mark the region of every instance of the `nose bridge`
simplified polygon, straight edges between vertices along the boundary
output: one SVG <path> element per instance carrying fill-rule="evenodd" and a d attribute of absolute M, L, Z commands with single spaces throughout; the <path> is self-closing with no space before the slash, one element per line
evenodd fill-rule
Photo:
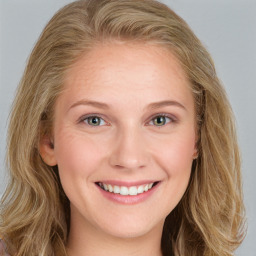
<path fill-rule="evenodd" d="M 130 124 L 130 125 L 125 127 L 121 129 L 117 132 L 115 141 L 116 145 L 113 150 L 111 154 L 110 160 L 112 166 L 116 166 L 121 167 L 128 170 L 134 169 L 146 166 L 148 161 L 148 157 L 145 145 L 145 139 L 142 133 L 142 129 L 134 125 Z"/>

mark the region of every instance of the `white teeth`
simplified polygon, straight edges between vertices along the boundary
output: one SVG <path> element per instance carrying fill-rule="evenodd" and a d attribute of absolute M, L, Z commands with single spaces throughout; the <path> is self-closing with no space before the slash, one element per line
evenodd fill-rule
<path fill-rule="evenodd" d="M 129 193 L 129 191 L 127 187 L 121 186 L 120 193 L 122 195 L 128 195 Z"/>
<path fill-rule="evenodd" d="M 119 194 L 120 192 L 120 187 L 118 186 L 114 186 L 114 193 Z"/>
<path fill-rule="evenodd" d="M 129 195 L 137 195 L 137 187 L 133 186 L 129 188 Z"/>
<path fill-rule="evenodd" d="M 135 195 L 143 193 L 151 189 L 152 188 L 154 183 L 151 183 L 138 186 L 132 186 L 130 187 L 113 185 L 101 183 L 99 183 L 99 186 L 106 191 L 117 194 L 125 195 L 123 196 L 128 195 L 135 196 Z"/>
<path fill-rule="evenodd" d="M 139 194 L 144 192 L 144 186 L 142 185 L 138 187 L 137 193 Z"/>
<path fill-rule="evenodd" d="M 107 192 L 108 188 L 107 184 L 103 184 L 104 190 L 106 190 Z"/>
<path fill-rule="evenodd" d="M 113 192 L 113 187 L 110 185 L 106 185 L 108 186 L 108 190 L 109 192 Z"/>

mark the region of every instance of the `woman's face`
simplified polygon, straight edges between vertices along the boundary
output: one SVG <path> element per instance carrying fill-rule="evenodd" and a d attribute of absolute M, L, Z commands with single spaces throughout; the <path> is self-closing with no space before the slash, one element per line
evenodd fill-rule
<path fill-rule="evenodd" d="M 78 61 L 68 72 L 65 83 L 65 90 L 57 100 L 55 110 L 54 131 L 52 137 L 54 148 L 50 148 L 49 143 L 44 142 L 41 146 L 41 153 L 46 162 L 50 165 L 58 165 L 61 182 L 65 192 L 70 200 L 71 208 L 71 226 L 84 227 L 101 233 L 124 238 L 142 236 L 155 229 L 162 230 L 163 224 L 166 217 L 175 207 L 181 199 L 187 187 L 190 176 L 192 162 L 197 153 L 195 146 L 196 142 L 196 129 L 194 103 L 189 83 L 180 65 L 172 53 L 161 47 L 142 44 L 124 44 L 110 43 L 96 47 Z"/>

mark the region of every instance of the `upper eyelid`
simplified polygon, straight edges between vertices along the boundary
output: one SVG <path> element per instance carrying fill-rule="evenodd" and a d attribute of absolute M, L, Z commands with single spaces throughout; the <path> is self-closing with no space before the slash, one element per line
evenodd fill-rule
<path fill-rule="evenodd" d="M 149 121 L 146 122 L 152 121 L 154 118 L 161 116 L 163 116 L 169 118 L 174 122 L 175 122 L 179 119 L 178 118 L 171 114 L 165 113 L 158 113 L 156 114 L 151 117 L 150 117 Z"/>
<path fill-rule="evenodd" d="M 102 119 L 106 122 L 108 122 L 104 119 L 107 119 L 100 114 L 96 113 L 94 114 L 87 114 L 80 117 L 79 116 L 78 122 L 79 122 L 91 117 L 98 117 Z"/>
<path fill-rule="evenodd" d="M 105 124 L 101 125 L 91 125 L 88 123 L 86 124 L 88 127 L 95 128 L 103 126 L 110 126 L 110 123 L 108 122 L 102 117 L 98 114 L 96 115 L 95 113 L 94 115 L 88 114 L 90 115 L 85 115 L 78 119 L 77 123 L 80 124 L 80 123 L 84 123 L 86 119 L 89 119 L 91 117 L 96 117 L 103 120 Z"/>

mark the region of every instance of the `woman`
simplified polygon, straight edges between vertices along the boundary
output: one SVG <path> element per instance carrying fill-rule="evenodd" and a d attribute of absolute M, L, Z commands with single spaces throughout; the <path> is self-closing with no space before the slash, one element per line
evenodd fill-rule
<path fill-rule="evenodd" d="M 135 255 L 232 255 L 244 238 L 244 208 L 242 198 L 239 154 L 232 112 L 224 90 L 217 77 L 211 57 L 184 21 L 166 6 L 155 1 L 130 0 L 126 1 L 116 0 L 77 1 L 66 6 L 55 15 L 44 30 L 31 55 L 17 94 L 10 121 L 7 153 L 11 180 L 2 201 L 0 232 L 10 255 Z"/>

